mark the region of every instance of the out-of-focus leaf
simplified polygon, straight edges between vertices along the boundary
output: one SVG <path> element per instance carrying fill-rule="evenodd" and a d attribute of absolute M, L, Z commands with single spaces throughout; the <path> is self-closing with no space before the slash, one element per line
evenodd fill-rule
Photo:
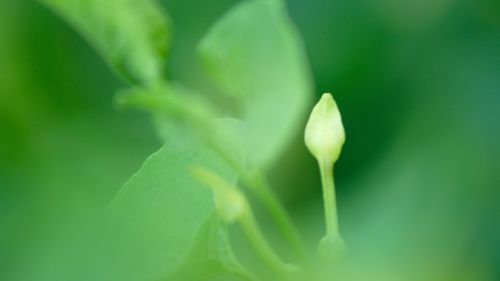
<path fill-rule="evenodd" d="M 134 87 L 125 89 L 118 92 L 115 98 L 115 104 L 121 108 L 135 108 L 147 111 L 157 116 L 157 130 L 160 137 L 164 138 L 170 135 L 170 128 L 173 120 L 180 122 L 189 123 L 188 126 L 193 127 L 198 130 L 212 131 L 212 121 L 216 115 L 216 110 L 204 99 L 181 85 L 174 83 L 167 83 L 163 82 L 149 87 Z M 163 129 L 164 125 L 167 128 Z"/>
<path fill-rule="evenodd" d="M 239 120 L 232 118 L 214 118 L 217 114 L 217 110 L 212 105 L 190 90 L 176 83 L 163 83 L 147 88 L 141 87 L 136 87 L 120 91 L 116 97 L 115 102 L 117 106 L 126 108 L 130 107 L 145 110 L 152 114 L 155 122 L 157 132 L 160 137 L 164 139 L 169 137 L 175 129 L 176 124 L 178 123 L 190 128 L 195 131 L 200 135 L 216 149 L 218 153 L 222 155 L 225 161 L 236 167 L 241 167 L 245 160 L 243 130 L 244 124 Z"/>
<path fill-rule="evenodd" d="M 131 0 L 39 0 L 55 10 L 78 29 L 100 52 L 106 61 L 127 78 L 144 83 L 158 81 L 162 73 L 162 67 L 169 43 L 169 33 L 168 20 L 155 0 L 145 0 L 139 1 Z"/>
<path fill-rule="evenodd" d="M 313 89 L 311 77 L 302 42 L 293 25 L 286 14 L 284 5 L 280 1 L 252 0 L 238 5 L 218 22 L 200 44 L 199 49 L 203 61 L 207 69 L 223 92 L 238 99 L 242 105 L 242 114 L 247 127 L 247 144 L 252 164 L 259 166 L 266 165 L 282 151 L 291 135 L 299 129 L 299 125 L 309 104 Z"/>
<path fill-rule="evenodd" d="M 230 244 L 226 229 L 222 226 L 219 218 L 214 214 L 202 227 L 198 233 L 191 249 L 182 264 L 167 280 L 172 281 L 197 280 L 229 280 L 256 281 L 257 279 L 243 267 L 236 259 Z"/>
<path fill-rule="evenodd" d="M 190 131 L 171 126 L 172 130 L 162 148 L 147 159 L 143 166 L 123 187 L 117 195 L 110 207 L 112 218 L 117 218 L 119 229 L 117 247 L 119 255 L 124 262 L 123 267 L 127 269 L 126 280 L 152 280 L 164 277 L 178 267 L 190 248 L 200 226 L 212 213 L 213 209 L 212 196 L 209 190 L 201 185 L 191 177 L 189 170 L 191 166 L 200 165 L 213 169 L 229 180 L 235 181 L 236 177 L 234 172 L 199 138 Z"/>

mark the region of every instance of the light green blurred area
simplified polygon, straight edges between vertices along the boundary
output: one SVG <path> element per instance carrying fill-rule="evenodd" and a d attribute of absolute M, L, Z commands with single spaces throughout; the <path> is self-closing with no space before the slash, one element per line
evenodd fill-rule
<path fill-rule="evenodd" d="M 332 92 L 341 110 L 347 136 L 346 145 L 335 172 L 341 228 L 350 250 L 350 258 L 343 270 L 322 277 L 332 281 L 336 275 L 343 280 L 435 280 L 494 281 L 500 277 L 500 5 L 498 1 L 450 0 L 385 0 L 365 1 L 289 0 L 289 13 L 303 35 L 316 83 L 316 93 Z M 82 38 L 49 10 L 33 1 L 0 1 L 0 280 L 38 280 L 35 271 L 47 274 L 58 271 L 58 266 L 73 255 L 98 245 L 75 245 L 58 239 L 69 225 L 84 226 L 91 217 L 106 206 L 123 183 L 160 144 L 146 115 L 138 112 L 116 110 L 111 103 L 114 92 L 123 85 Z M 319 174 L 313 159 L 306 150 L 299 134 L 267 175 L 292 214 L 312 250 L 324 231 Z M 172 78 L 213 95 L 215 91 L 204 75 L 194 49 L 208 27 L 237 1 L 164 0 L 164 5 L 173 21 L 174 37 L 168 72 Z"/>

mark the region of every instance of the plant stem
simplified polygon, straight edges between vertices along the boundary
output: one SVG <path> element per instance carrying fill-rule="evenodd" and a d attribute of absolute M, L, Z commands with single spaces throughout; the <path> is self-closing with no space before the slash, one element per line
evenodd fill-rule
<path fill-rule="evenodd" d="M 251 211 L 244 216 L 240 219 L 240 223 L 248 238 L 251 243 L 254 247 L 256 252 L 265 264 L 277 275 L 281 277 L 286 277 L 289 273 L 284 263 L 275 252 L 266 239 L 262 233 Z"/>
<path fill-rule="evenodd" d="M 242 167 L 242 165 L 235 160 L 233 156 L 228 153 L 214 138 L 208 138 L 208 143 L 223 159 L 237 171 L 240 177 L 243 182 L 265 206 L 272 217 L 278 225 L 283 235 L 293 249 L 294 253 L 299 261 L 306 266 L 309 266 L 309 259 L 302 241 L 298 232 L 285 208 L 281 203 L 272 189 L 264 180 L 259 172 L 250 173 Z"/>
<path fill-rule="evenodd" d="M 346 246 L 340 234 L 337 211 L 335 192 L 333 168 L 334 165 L 320 159 L 319 162 L 323 192 L 325 212 L 326 234 L 320 241 L 318 249 L 321 258 L 329 262 L 334 262 L 344 257 L 346 253 Z"/>
<path fill-rule="evenodd" d="M 244 178 L 245 184 L 247 184 L 258 198 L 266 207 L 271 215 L 273 217 L 285 238 L 292 247 L 294 253 L 301 262 L 309 267 L 309 262 L 305 248 L 296 228 L 283 205 L 281 203 L 272 189 L 257 171 L 252 177 L 249 175 Z"/>
<path fill-rule="evenodd" d="M 319 163 L 323 193 L 324 205 L 325 216 L 326 230 L 326 237 L 340 237 L 338 218 L 337 211 L 336 201 L 334 180 L 333 169 L 333 165 L 332 165 L 320 160 Z"/>

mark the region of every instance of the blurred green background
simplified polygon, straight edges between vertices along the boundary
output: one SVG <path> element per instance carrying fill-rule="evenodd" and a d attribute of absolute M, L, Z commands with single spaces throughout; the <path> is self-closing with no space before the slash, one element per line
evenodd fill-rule
<path fill-rule="evenodd" d="M 316 85 L 316 94 L 332 91 L 342 112 L 347 138 L 342 157 L 335 169 L 342 231 L 357 262 L 356 280 L 500 280 L 500 2 L 493 0 L 375 0 L 369 1 L 289 0 L 289 13 L 303 35 Z M 0 2 L 0 280 L 33 280 L 32 272 L 57 270 L 48 256 L 58 231 L 69 221 L 77 223 L 105 207 L 122 184 L 160 144 L 147 115 L 139 112 L 115 110 L 112 103 L 114 92 L 123 85 L 84 40 L 71 27 L 35 1 L 4 0 Z M 305 149 L 299 129 L 296 138 L 268 175 L 312 248 L 323 232 L 321 192 L 316 164 Z M 164 5 L 172 19 L 175 33 L 168 71 L 171 77 L 200 90 L 207 84 L 193 49 L 211 24 L 238 1 L 164 0 Z"/>

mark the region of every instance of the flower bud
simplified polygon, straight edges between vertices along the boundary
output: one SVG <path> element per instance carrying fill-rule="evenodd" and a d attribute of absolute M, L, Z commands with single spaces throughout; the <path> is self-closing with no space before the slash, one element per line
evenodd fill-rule
<path fill-rule="evenodd" d="M 243 194 L 238 188 L 232 185 L 216 174 L 202 167 L 197 166 L 191 169 L 193 176 L 201 183 L 211 188 L 213 193 L 215 206 L 217 212 L 221 219 L 227 223 L 231 223 L 236 221 L 242 217 L 248 210 L 248 203 L 245 196 Z"/>
<path fill-rule="evenodd" d="M 329 93 L 325 93 L 313 109 L 305 130 L 305 144 L 309 150 L 318 161 L 330 166 L 334 164 L 339 157 L 343 145 L 345 141 L 345 135 L 339 110 L 331 94 Z"/>

